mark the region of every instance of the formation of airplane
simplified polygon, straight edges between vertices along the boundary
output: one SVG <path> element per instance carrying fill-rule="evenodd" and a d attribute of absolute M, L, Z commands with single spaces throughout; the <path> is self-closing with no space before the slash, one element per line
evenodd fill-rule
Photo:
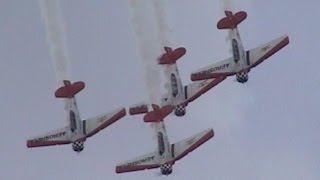
<path fill-rule="evenodd" d="M 182 47 L 178 48 L 173 51 L 171 47 L 164 47 L 165 52 L 158 59 L 158 64 L 164 67 L 166 83 L 165 86 L 168 91 L 162 98 L 161 106 L 171 105 L 174 106 L 174 114 L 180 117 L 186 115 L 186 107 L 189 103 L 193 101 L 217 85 L 221 82 L 227 78 L 223 76 L 213 79 L 208 79 L 206 80 L 193 82 L 187 85 L 183 86 L 179 73 L 178 67 L 177 66 L 176 61 L 180 58 L 186 53 L 186 49 Z M 131 116 L 132 115 L 143 112 L 145 113 L 148 112 L 148 103 L 141 103 L 131 107 L 129 112 Z"/>
<path fill-rule="evenodd" d="M 60 128 L 54 130 L 35 137 L 31 138 L 27 141 L 27 147 L 31 148 L 35 147 L 39 147 L 56 145 L 71 144 L 74 151 L 79 152 L 84 149 L 84 143 L 86 139 L 94 135 L 103 129 L 117 121 L 126 115 L 126 111 L 124 107 L 107 113 L 102 114 L 96 117 L 90 118 L 85 120 L 81 120 L 75 97 L 76 94 L 81 91 L 85 87 L 85 83 L 81 81 L 72 83 L 68 80 L 64 80 L 64 86 L 57 89 L 55 93 L 55 97 L 65 99 L 65 105 L 67 113 L 67 119 L 69 123 L 67 126 Z"/>
<path fill-rule="evenodd" d="M 192 73 L 191 76 L 192 83 L 183 86 L 176 61 L 186 54 L 186 50 L 183 46 L 173 50 L 171 47 L 164 47 L 164 53 L 157 60 L 158 64 L 164 69 L 167 93 L 162 97 L 159 105 L 146 103 L 140 103 L 129 108 L 129 114 L 132 115 L 144 114 L 144 122 L 149 123 L 153 123 L 153 128 L 157 136 L 157 148 L 153 151 L 128 161 L 118 164 L 115 169 L 117 173 L 121 173 L 137 171 L 148 169 L 160 168 L 162 175 L 168 175 L 172 173 L 173 165 L 192 151 L 196 149 L 214 136 L 214 130 L 210 128 L 178 142 L 171 144 L 166 131 L 164 120 L 173 111 L 175 115 L 180 117 L 185 115 L 187 105 L 223 81 L 229 76 L 236 75 L 237 82 L 244 83 L 248 81 L 248 74 L 250 70 L 258 65 L 284 47 L 289 43 L 289 36 L 283 36 L 250 50 L 245 51 L 242 44 L 237 26 L 247 17 L 247 13 L 243 11 L 238 12 L 234 14 L 230 11 L 225 11 L 226 17 L 222 18 L 217 24 L 218 29 L 228 29 L 231 35 L 232 57 L 205 67 Z M 27 141 L 27 147 L 31 148 L 56 145 L 71 144 L 74 151 L 81 152 L 84 148 L 84 144 L 85 140 L 124 117 L 126 114 L 126 108 L 120 108 L 89 119 L 83 120 L 80 117 L 75 97 L 77 93 L 84 89 L 85 83 L 81 81 L 72 83 L 68 80 L 63 80 L 64 85 L 56 90 L 55 97 L 65 99 L 67 115 L 68 125 L 29 139 Z"/>
<path fill-rule="evenodd" d="M 194 81 L 212 78 L 217 78 L 223 76 L 229 76 L 236 75 L 236 80 L 241 83 L 244 83 L 248 81 L 248 74 L 251 69 L 255 67 L 274 54 L 284 47 L 289 43 L 289 37 L 285 35 L 271 41 L 255 48 L 247 51 L 244 50 L 240 36 L 237 26 L 247 17 L 247 13 L 243 11 L 238 12 L 234 14 L 230 11 L 225 11 L 226 17 L 222 18 L 217 24 L 217 29 L 227 29 L 230 31 L 232 51 L 233 56 L 221 61 L 210 65 L 200 69 L 196 71 L 191 74 L 191 80 Z"/>
<path fill-rule="evenodd" d="M 209 129 L 201 132 L 181 141 L 171 144 L 168 138 L 164 122 L 164 118 L 170 114 L 173 110 L 175 106 L 168 105 L 161 107 L 152 103 L 153 111 L 147 112 L 144 118 L 144 122 L 150 123 L 154 123 L 154 129 L 157 136 L 157 141 L 158 145 L 157 149 L 146 154 L 125 162 L 121 163 L 116 166 L 116 173 L 122 173 L 142 170 L 149 169 L 160 168 L 162 175 L 168 175 L 172 173 L 172 167 L 176 162 L 184 157 L 189 153 L 197 148 L 214 136 L 213 129 Z"/>

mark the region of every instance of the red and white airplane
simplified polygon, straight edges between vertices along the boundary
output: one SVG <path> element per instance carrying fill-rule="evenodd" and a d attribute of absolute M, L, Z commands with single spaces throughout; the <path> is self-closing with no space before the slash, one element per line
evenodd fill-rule
<path fill-rule="evenodd" d="M 65 98 L 67 117 L 69 125 L 52 131 L 29 139 L 27 142 L 27 147 L 29 148 L 47 146 L 57 145 L 68 144 L 72 143 L 72 147 L 74 151 L 79 152 L 84 149 L 84 141 L 88 138 L 94 135 L 103 129 L 117 121 L 126 115 L 125 108 L 121 108 L 95 117 L 84 120 L 81 120 L 80 117 L 75 97 L 75 93 L 76 94 L 81 91 L 85 87 L 85 83 L 81 81 L 72 83 L 68 80 L 64 80 L 64 86 L 57 89 L 55 93 L 55 97 L 60 98 Z"/>
<path fill-rule="evenodd" d="M 237 82 L 244 83 L 248 81 L 248 75 L 249 71 L 274 54 L 284 47 L 289 43 L 289 36 L 284 36 L 280 37 L 262 45 L 251 50 L 245 51 L 241 41 L 237 25 L 247 18 L 247 13 L 243 11 L 238 12 L 234 14 L 230 11 L 225 11 L 226 17 L 222 18 L 217 24 L 217 29 L 229 29 L 230 31 L 232 49 L 233 57 L 224 60 L 210 65 L 203 68 L 192 73 L 191 77 L 192 81 L 201 80 L 211 78 L 216 78 L 222 76 L 227 76 L 236 75 Z"/>
<path fill-rule="evenodd" d="M 173 50 L 169 47 L 164 47 L 165 53 L 158 58 L 158 64 L 164 67 L 165 71 L 166 81 L 165 87 L 166 87 L 168 91 L 162 98 L 161 106 L 171 105 L 175 107 L 174 112 L 176 116 L 184 116 L 186 113 L 186 107 L 189 103 L 193 101 L 224 80 L 227 77 L 219 77 L 215 79 L 210 79 L 201 81 L 193 82 L 185 86 L 183 86 L 179 73 L 176 61 L 180 58 L 186 53 L 186 49 L 182 47 Z M 144 113 L 148 112 L 148 103 L 140 103 L 130 108 L 129 114 L 134 115 L 134 114 L 144 112 Z"/>
<path fill-rule="evenodd" d="M 158 145 L 157 149 L 151 152 L 128 161 L 121 163 L 116 166 L 116 173 L 123 173 L 127 172 L 138 171 L 147 169 L 160 168 L 162 175 L 168 175 L 172 173 L 172 167 L 175 163 L 186 155 L 200 146 L 214 136 L 213 129 L 209 129 L 201 132 L 190 137 L 184 140 L 177 142 L 173 144 L 170 144 L 166 131 L 164 121 L 163 123 L 164 118 L 172 112 L 175 106 L 167 105 L 160 108 L 158 105 L 152 104 L 153 111 L 148 112 L 144 117 L 144 121 L 154 123 L 154 127 L 157 137 L 157 141 Z"/>

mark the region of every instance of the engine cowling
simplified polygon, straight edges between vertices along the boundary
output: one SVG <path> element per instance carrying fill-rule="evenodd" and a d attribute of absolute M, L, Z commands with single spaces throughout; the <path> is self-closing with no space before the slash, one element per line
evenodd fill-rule
<path fill-rule="evenodd" d="M 72 147 L 75 152 L 81 152 L 84 148 L 84 142 L 80 141 L 75 141 L 77 142 L 73 142 Z"/>
<path fill-rule="evenodd" d="M 244 83 L 248 81 L 248 73 L 246 72 L 240 72 L 236 74 L 236 78 L 239 83 Z"/>
<path fill-rule="evenodd" d="M 180 117 L 185 115 L 186 113 L 186 108 L 184 106 L 178 105 L 180 106 L 176 106 L 174 110 L 176 116 Z"/>
<path fill-rule="evenodd" d="M 161 165 L 160 164 L 160 169 L 162 174 L 165 175 L 170 175 L 172 172 L 172 165 L 170 163 L 166 163 Z"/>

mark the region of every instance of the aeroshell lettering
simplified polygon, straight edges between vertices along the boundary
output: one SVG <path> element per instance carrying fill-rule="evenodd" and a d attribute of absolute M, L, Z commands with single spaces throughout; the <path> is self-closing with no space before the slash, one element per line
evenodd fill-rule
<path fill-rule="evenodd" d="M 228 63 L 226 64 L 225 64 L 211 68 L 207 70 L 202 72 L 202 73 L 207 74 L 217 71 L 225 69 L 229 67 L 229 63 Z"/>
<path fill-rule="evenodd" d="M 150 161 L 154 159 L 154 156 L 149 156 L 151 157 L 147 157 L 143 159 L 137 160 L 137 161 L 126 164 L 125 166 L 132 166 L 136 165 Z"/>
<path fill-rule="evenodd" d="M 50 139 L 57 138 L 65 135 L 67 133 L 65 132 L 62 132 L 55 134 L 43 137 L 39 138 L 34 140 L 35 142 L 46 141 Z"/>

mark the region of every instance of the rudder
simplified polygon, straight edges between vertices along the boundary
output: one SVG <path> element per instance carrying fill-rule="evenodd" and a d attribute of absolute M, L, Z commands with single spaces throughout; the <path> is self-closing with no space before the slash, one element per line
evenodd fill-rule
<path fill-rule="evenodd" d="M 247 13 L 243 11 L 238 12 L 234 14 L 230 11 L 225 11 L 225 13 L 227 17 L 225 17 L 218 21 L 217 26 L 218 29 L 232 29 L 236 28 L 238 24 L 239 24 L 244 20 L 246 19 L 247 15 Z"/>
<path fill-rule="evenodd" d="M 73 96 L 79 92 L 84 89 L 85 85 L 85 83 L 81 81 L 76 82 L 72 83 L 68 80 L 65 80 L 63 81 L 65 86 L 63 86 L 57 89 L 55 93 L 55 97 L 58 98 L 70 98 L 75 97 Z"/>

